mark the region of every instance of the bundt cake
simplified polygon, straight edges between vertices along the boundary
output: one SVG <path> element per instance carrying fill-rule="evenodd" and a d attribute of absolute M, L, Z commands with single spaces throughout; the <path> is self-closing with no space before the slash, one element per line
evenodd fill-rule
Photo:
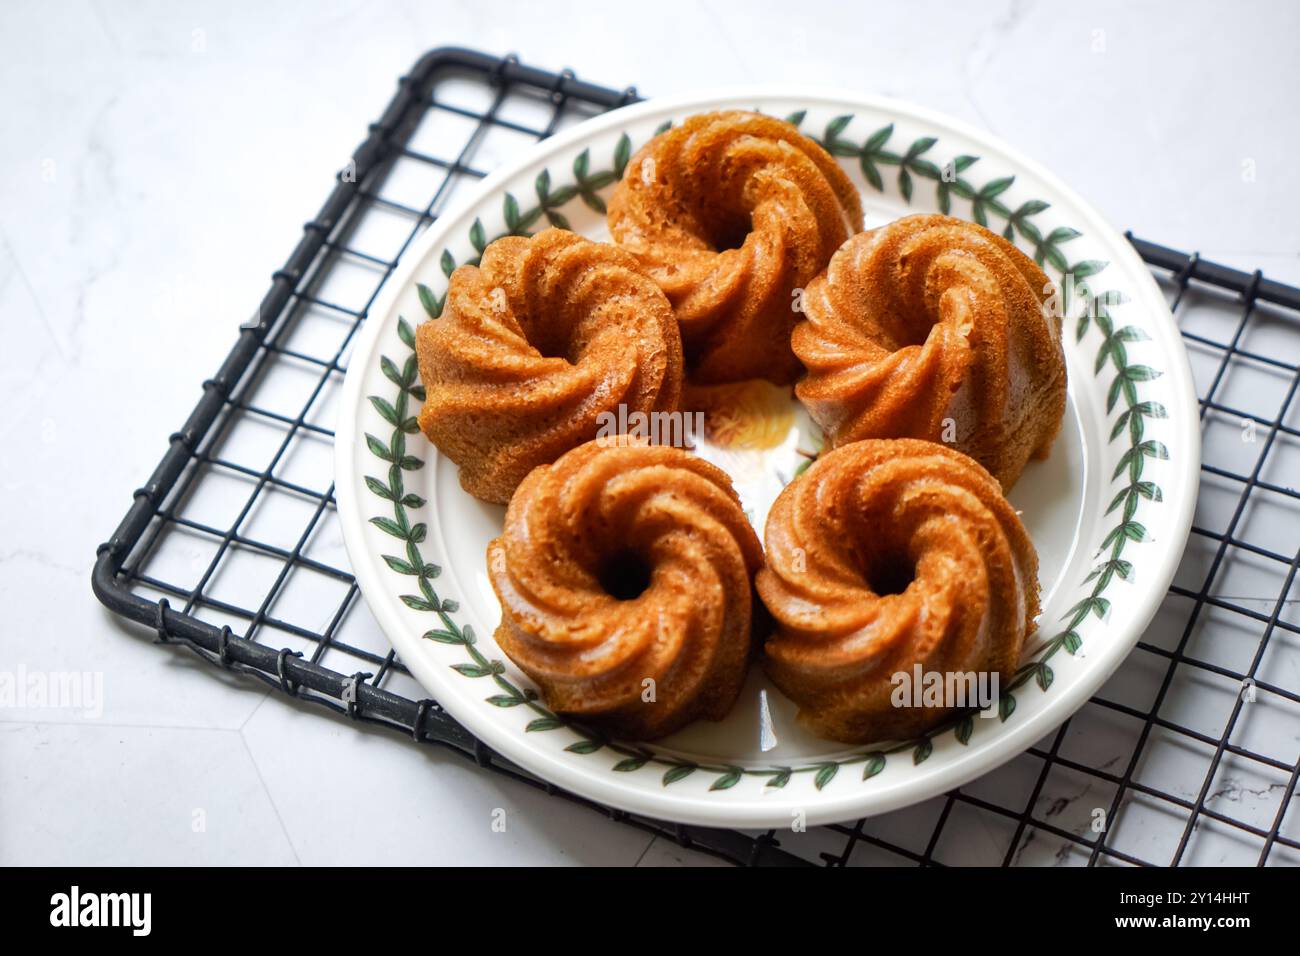
<path fill-rule="evenodd" d="M 503 613 L 495 639 L 504 652 L 539 685 L 548 707 L 626 739 L 649 739 L 666 734 L 697 718 L 722 719 L 739 695 L 751 651 L 752 577 L 762 563 L 762 550 L 725 472 L 688 452 L 668 446 L 595 440 L 569 451 L 551 465 L 537 468 L 521 483 L 508 508 L 503 533 L 488 546 L 488 570 Z"/>
<path fill-rule="evenodd" d="M 943 442 L 976 458 L 1009 490 L 1031 457 L 1045 458 L 1059 429 L 1065 407 L 1066 379 L 1059 318 L 1044 307 L 1052 288 L 1044 272 L 1009 242 L 979 225 L 940 215 L 915 215 L 854 237 L 834 254 L 826 271 L 809 285 L 804 300 L 805 318 L 793 332 L 793 349 L 808 371 L 795 392 L 834 447 L 867 438 L 911 437 Z"/>
<path fill-rule="evenodd" d="M 460 483 L 469 494 L 489 502 L 505 503 L 528 472 L 599 434 L 602 413 L 651 413 L 676 410 L 682 384 L 683 359 L 679 334 L 670 304 L 655 283 L 644 275 L 631 255 L 610 245 L 592 242 L 564 230 L 548 229 L 531 238 L 501 237 L 487 248 L 478 267 L 463 265 L 452 274 L 442 316 L 422 324 L 415 333 L 419 370 L 426 394 L 418 425 L 443 454 L 460 466 Z"/>
<path fill-rule="evenodd" d="M 764 377 L 777 384 L 789 384 L 801 370 L 790 348 L 790 333 L 796 318 L 794 295 L 819 273 L 838 247 L 863 225 L 859 192 L 824 148 L 784 121 L 756 113 L 729 111 L 698 115 L 655 137 L 633 156 L 608 205 L 608 221 L 613 240 L 636 255 L 671 300 L 681 329 L 690 379 L 705 384 Z"/>
<path fill-rule="evenodd" d="M 765 645 L 764 667 L 777 686 L 799 706 L 799 721 L 819 736 L 854 744 L 910 738 L 934 727 L 954 710 L 952 699 L 917 707 L 918 696 L 903 696 L 904 706 L 896 706 L 893 692 L 920 672 L 940 674 L 946 685 L 974 690 L 957 675 L 982 674 L 986 693 L 996 672 L 1001 689 L 1008 685 L 1039 610 L 1036 550 L 991 474 L 972 459 L 945 446 L 913 439 L 857 441 L 829 452 L 783 490 L 770 511 L 765 530 L 766 565 L 755 580 L 759 594 L 773 618 L 774 632 Z"/>

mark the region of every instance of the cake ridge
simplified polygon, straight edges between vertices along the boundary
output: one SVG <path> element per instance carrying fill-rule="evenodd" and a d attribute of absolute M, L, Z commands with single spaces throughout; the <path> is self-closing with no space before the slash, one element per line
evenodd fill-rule
<path fill-rule="evenodd" d="M 892 696 L 899 672 L 919 664 L 928 672 L 989 674 L 1009 683 L 1039 610 L 1036 554 L 1027 533 L 991 475 L 971 458 L 942 445 L 915 439 L 864 440 L 830 451 L 784 489 L 770 511 L 765 532 L 766 563 L 755 582 L 775 627 L 764 648 L 764 668 L 777 686 L 799 706 L 799 721 L 820 736 L 853 744 L 914 737 L 930 730 L 955 710 L 953 705 L 923 708 L 895 706 Z"/>
<path fill-rule="evenodd" d="M 502 650 L 539 685 L 549 708 L 630 739 L 658 738 L 697 718 L 722 719 L 739 695 L 752 649 L 752 577 L 762 563 L 762 550 L 725 472 L 686 451 L 641 441 L 612 445 L 592 440 L 528 474 L 511 501 L 502 533 L 488 545 L 489 575 L 503 612 L 495 637 Z"/>
<path fill-rule="evenodd" d="M 672 301 L 680 325 L 691 379 L 704 383 L 721 383 L 762 376 L 780 385 L 794 381 L 800 370 L 787 341 L 795 320 L 792 294 L 814 278 L 845 239 L 862 227 L 861 203 L 856 188 L 825 149 L 786 122 L 762 114 L 734 110 L 693 116 L 651 140 L 631 158 L 609 202 L 608 219 L 613 241 L 635 254 Z"/>
<path fill-rule="evenodd" d="M 1031 260 L 1003 238 L 975 224 L 944 216 L 915 214 L 852 238 L 833 256 L 826 270 L 813 281 L 805 298 L 805 319 L 792 332 L 792 347 L 807 371 L 795 391 L 833 447 L 863 439 L 909 437 L 949 443 L 983 463 L 1006 488 L 1012 487 L 1030 458 L 1046 456 L 1059 430 L 1065 407 L 1066 380 L 1059 317 L 1049 307 L 1052 284 Z"/>
<path fill-rule="evenodd" d="M 602 414 L 625 409 L 644 412 L 676 411 L 681 392 L 683 363 L 680 336 L 669 302 L 631 256 L 611 245 L 589 241 L 563 229 L 547 229 L 532 237 L 503 237 L 487 247 L 479 266 L 463 265 L 452 274 L 442 316 L 422 323 L 416 330 L 416 351 L 426 396 L 417 421 L 425 435 L 460 468 L 461 484 L 473 497 L 504 504 L 528 472 L 596 436 Z"/>

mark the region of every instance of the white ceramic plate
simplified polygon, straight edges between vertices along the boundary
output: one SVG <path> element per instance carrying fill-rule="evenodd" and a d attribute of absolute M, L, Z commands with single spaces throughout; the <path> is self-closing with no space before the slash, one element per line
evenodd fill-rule
<path fill-rule="evenodd" d="M 1171 314 L 1147 269 L 1121 235 L 1055 177 L 1009 146 L 964 124 L 902 103 L 852 93 L 772 88 L 750 88 L 639 104 L 591 120 L 541 143 L 524 158 L 493 174 L 414 242 L 371 313 L 352 354 L 336 427 L 336 494 L 348 551 L 364 596 L 403 661 L 434 698 L 490 747 L 556 785 L 627 811 L 683 822 L 751 828 L 827 823 L 880 813 L 939 794 L 1005 762 L 1061 723 L 1096 691 L 1132 648 L 1158 607 L 1182 554 L 1194 506 L 1199 462 L 1199 423 L 1187 358 Z M 1004 689 L 996 713 L 968 718 L 923 738 L 884 748 L 850 748 L 813 738 L 793 723 L 794 707 L 754 669 L 738 705 L 726 721 L 698 723 L 649 746 L 602 741 L 554 717 L 492 639 L 500 613 L 486 574 L 485 548 L 500 527 L 505 509 L 480 503 L 461 491 L 455 469 L 420 433 L 413 420 L 421 399 L 410 331 L 436 309 L 454 266 L 476 260 L 487 241 L 511 231 L 536 231 L 551 222 L 598 240 L 609 237 L 601 209 L 629 156 L 668 121 L 724 107 L 754 109 L 791 120 L 833 152 L 863 193 L 868 228 L 913 212 L 948 212 L 1005 232 L 1059 283 L 1073 275 L 1065 327 L 1070 396 L 1064 428 L 1048 461 L 1030 464 L 1011 494 L 1039 551 L 1044 611 L 1014 686 Z M 818 439 L 801 417 L 779 444 L 765 451 L 701 448 L 731 473 L 761 536 L 768 505 Z M 760 747 L 760 695 L 765 689 L 777 746 Z M 1088 294 L 1114 303 L 1097 309 Z"/>

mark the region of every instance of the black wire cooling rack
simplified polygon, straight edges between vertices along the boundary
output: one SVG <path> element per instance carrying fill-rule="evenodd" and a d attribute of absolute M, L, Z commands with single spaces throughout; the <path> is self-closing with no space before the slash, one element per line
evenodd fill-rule
<path fill-rule="evenodd" d="M 739 864 L 1167 864 L 1300 862 L 1300 812 L 1288 814 L 1300 770 L 1296 730 L 1300 723 L 1300 501 L 1300 407 L 1293 401 L 1300 379 L 1300 290 L 1131 238 L 1169 296 L 1191 354 L 1201 400 L 1204 445 L 1200 505 L 1183 565 L 1156 620 L 1118 674 L 1074 717 L 1017 759 L 957 791 L 885 816 L 807 831 L 752 833 L 669 824 L 605 808 L 541 782 L 484 746 L 420 691 L 383 639 L 358 594 L 341 545 L 332 486 L 332 399 L 341 384 L 350 345 L 375 296 L 412 240 L 439 215 L 458 188 L 555 130 L 637 99 L 634 89 L 615 91 L 582 82 L 570 71 L 551 73 L 467 50 L 441 48 L 420 59 L 356 152 L 228 355 L 109 541 L 99 548 L 93 575 L 94 593 L 113 612 L 156 629 L 159 642 L 183 645 L 213 664 L 256 678 L 291 696 L 452 751 L 617 820 Z"/>

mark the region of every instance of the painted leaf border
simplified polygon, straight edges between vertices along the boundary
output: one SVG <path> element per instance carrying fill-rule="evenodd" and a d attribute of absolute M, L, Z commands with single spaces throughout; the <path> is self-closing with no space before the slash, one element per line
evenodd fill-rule
<path fill-rule="evenodd" d="M 868 183 L 880 193 L 886 188 L 881 167 L 893 169 L 900 194 L 909 205 L 920 183 L 933 184 L 940 211 L 949 214 L 956 199 L 969 203 L 972 220 L 990 229 L 996 219 L 1006 240 L 1027 244 L 1037 264 L 1060 274 L 1061 313 L 1070 318 L 1070 295 L 1084 302 L 1073 332 L 1081 343 L 1094 327 L 1101 338 L 1094 357 L 1094 376 L 1110 375 L 1105 409 L 1116 416 L 1107 442 L 1127 441 L 1110 481 L 1116 489 L 1105 515 L 1120 514 L 1103 539 L 1097 563 L 1082 583 L 1092 588 L 1061 617 L 1061 628 L 1020 667 L 997 704 L 998 723 L 1007 722 L 1017 710 L 1014 692 L 1032 680 L 1043 694 L 1051 689 L 1055 676 L 1049 662 L 1060 650 L 1074 656 L 1083 644 L 1082 627 L 1091 615 L 1105 620 L 1112 604 L 1106 594 L 1116 579 L 1131 581 L 1134 564 L 1124 556 L 1131 545 L 1149 540 L 1145 526 L 1135 518 L 1142 502 L 1162 502 L 1161 487 L 1143 477 L 1148 459 L 1169 459 L 1169 448 L 1145 435 L 1147 420 L 1168 417 L 1163 404 L 1142 399 L 1139 386 L 1162 375 L 1159 370 L 1129 361 L 1127 344 L 1147 339 L 1141 328 L 1117 324 L 1109 308 L 1124 301 L 1116 291 L 1093 292 L 1088 281 L 1106 270 L 1108 263 L 1092 260 L 1070 262 L 1065 245 L 1083 234 L 1064 225 L 1045 234 L 1033 219 L 1049 208 L 1047 201 L 1027 200 L 1013 209 L 1001 198 L 1014 182 L 1014 176 L 997 177 L 978 186 L 966 175 L 980 157 L 958 154 L 941 165 L 933 158 L 938 138 L 926 136 L 891 149 L 896 131 L 892 122 L 855 141 L 844 135 L 856 116 L 847 113 L 831 120 L 816 140 L 834 156 L 857 163 Z M 698 774 L 712 777 L 709 792 L 729 791 L 747 777 L 765 778 L 764 789 L 783 789 L 798 774 L 820 791 L 846 769 L 861 766 L 860 781 L 870 780 L 886 768 L 889 757 L 908 753 L 916 765 L 930 758 L 935 738 L 950 731 L 961 745 L 968 746 L 978 722 L 971 713 L 958 715 L 922 737 L 836 759 L 799 765 L 743 766 L 692 761 L 610 739 L 547 709 L 533 689 L 518 687 L 508 678 L 504 662 L 482 654 L 471 626 L 456 622 L 457 602 L 440 596 L 433 584 L 441 570 L 421 554 L 428 526 L 412 520 L 408 510 L 424 507 L 426 500 L 406 489 L 404 474 L 421 469 L 425 461 L 408 450 L 405 437 L 419 431 L 411 404 L 424 402 L 424 391 L 418 380 L 413 326 L 400 316 L 397 332 L 404 349 L 400 362 L 381 354 L 379 368 L 396 390 L 396 398 L 368 395 L 371 405 L 392 430 L 386 440 L 366 432 L 365 440 L 372 459 L 387 466 L 386 477 L 364 476 L 369 492 L 390 506 L 390 514 L 372 516 L 369 522 L 402 544 L 401 553 L 380 555 L 392 572 L 409 580 L 412 592 L 399 595 L 408 608 L 433 615 L 436 623 L 422 635 L 426 639 L 463 648 L 465 660 L 449 666 L 463 678 L 485 681 L 491 689 L 484 702 L 500 708 L 524 707 L 533 713 L 524 732 L 544 733 L 566 728 L 577 738 L 563 749 L 579 757 L 607 751 L 617 758 L 608 770 L 615 773 L 658 772 L 665 788 Z M 534 226 L 570 227 L 563 209 L 579 200 L 600 215 L 606 210 L 600 191 L 620 180 L 633 150 L 626 131 L 618 140 L 608 168 L 593 170 L 589 148 L 581 151 L 571 164 L 574 184 L 555 188 L 550 170 L 540 172 L 533 183 L 536 202 L 525 209 L 513 193 L 502 198 L 503 235 L 530 235 Z M 429 319 L 439 318 L 446 297 L 417 282 L 418 297 Z M 476 265 L 490 241 L 481 219 L 475 219 L 467 236 L 477 255 L 466 262 Z M 460 263 L 445 249 L 439 267 L 447 279 Z M 797 128 L 807 119 L 804 110 L 785 118 Z"/>

